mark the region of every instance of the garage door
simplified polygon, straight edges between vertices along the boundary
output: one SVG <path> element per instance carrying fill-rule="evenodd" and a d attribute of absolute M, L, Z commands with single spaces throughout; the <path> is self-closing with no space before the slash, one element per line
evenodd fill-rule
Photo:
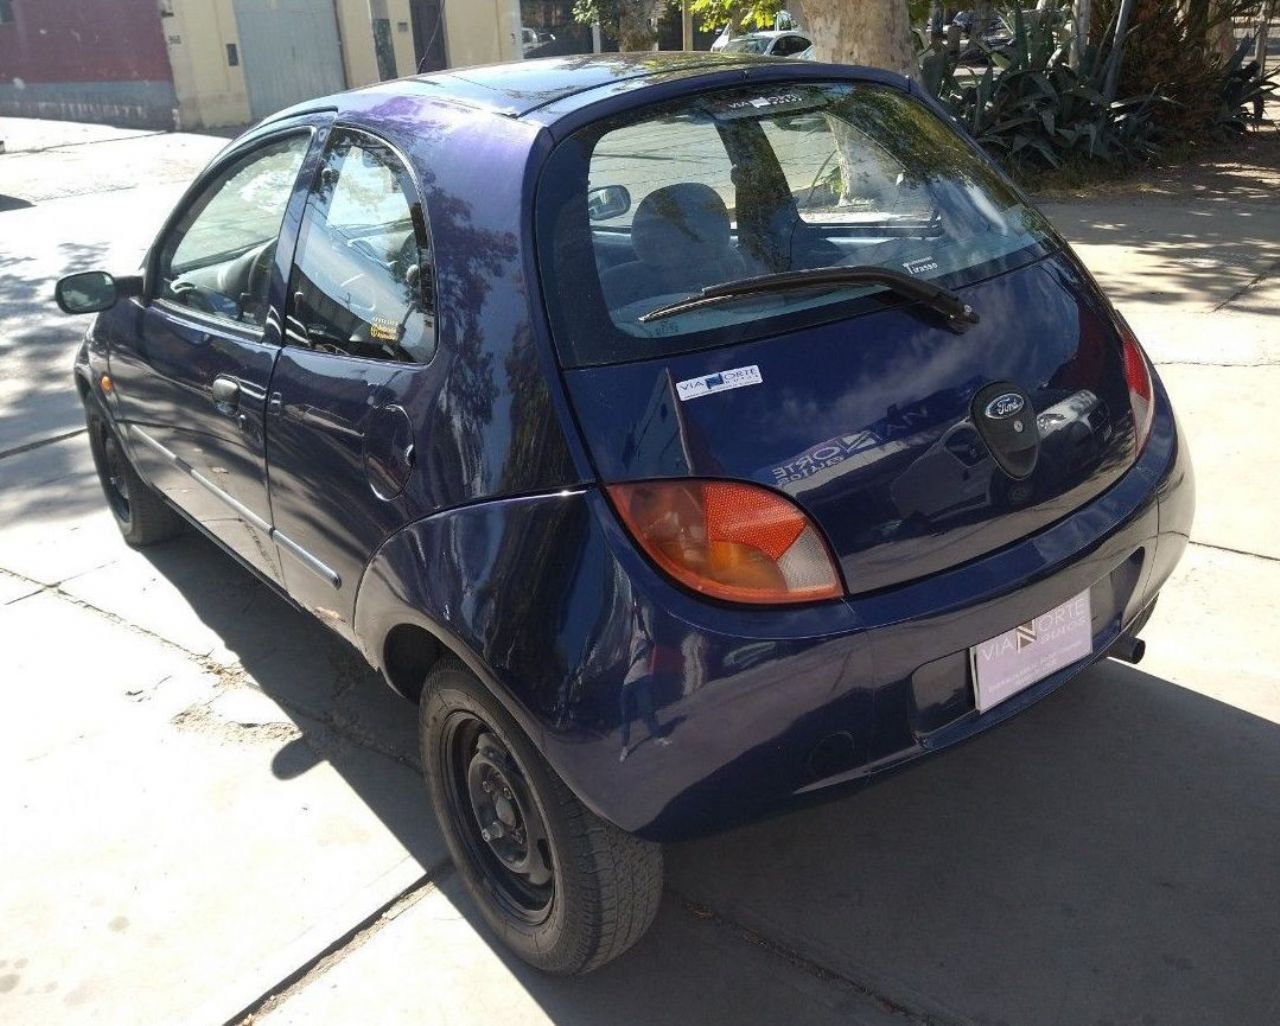
<path fill-rule="evenodd" d="M 242 60 L 253 118 L 260 119 L 292 104 L 344 90 L 345 82 L 337 24 L 332 0 L 234 0 Z"/>

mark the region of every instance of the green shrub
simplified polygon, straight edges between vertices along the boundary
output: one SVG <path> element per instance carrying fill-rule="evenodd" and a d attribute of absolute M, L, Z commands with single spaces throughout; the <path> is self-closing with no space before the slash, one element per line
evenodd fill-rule
<path fill-rule="evenodd" d="M 1219 137 L 1237 137 L 1243 135 L 1251 125 L 1259 121 L 1263 103 L 1275 96 L 1280 84 L 1280 66 L 1268 73 L 1255 59 L 1245 62 L 1245 58 L 1254 48 L 1253 38 L 1244 38 L 1238 45 L 1233 55 L 1221 71 L 1217 89 L 1217 106 L 1213 116 L 1212 133 Z"/>
<path fill-rule="evenodd" d="M 1016 7 L 1012 13 L 1013 43 L 1008 52 L 990 53 L 990 64 L 979 74 L 970 74 L 945 53 L 930 49 L 921 58 L 922 82 L 985 149 L 1015 175 L 1025 178 L 1086 159 L 1120 167 L 1150 160 L 1160 153 L 1159 130 L 1152 111 L 1166 101 L 1160 96 L 1145 93 L 1108 103 L 1104 100 L 1105 54 L 1100 45 L 1083 45 L 1076 69 L 1068 63 L 1064 12 L 1042 12 L 1046 17 L 1026 18 Z"/>

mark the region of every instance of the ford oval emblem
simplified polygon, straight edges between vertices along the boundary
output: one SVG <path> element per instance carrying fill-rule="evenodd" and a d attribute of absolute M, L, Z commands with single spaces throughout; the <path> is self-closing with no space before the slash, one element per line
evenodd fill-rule
<path fill-rule="evenodd" d="M 1022 411 L 1025 405 L 1025 401 L 1022 396 L 1014 392 L 1010 392 L 999 395 L 988 403 L 984 412 L 986 417 L 993 420 L 1002 420 L 1013 416 Z"/>

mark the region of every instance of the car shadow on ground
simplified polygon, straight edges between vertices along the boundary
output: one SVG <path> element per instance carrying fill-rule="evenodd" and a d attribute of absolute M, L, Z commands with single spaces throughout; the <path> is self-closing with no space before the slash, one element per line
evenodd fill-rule
<path fill-rule="evenodd" d="M 755 931 L 840 977 L 922 1015 L 940 1020 L 1021 1024 L 1274 1022 L 1279 1005 L 1280 813 L 1280 730 L 1277 725 L 1126 666 L 1108 661 L 996 731 L 861 792 L 802 812 L 668 848 L 669 898 L 653 933 L 634 953 L 583 982 L 548 979 L 502 958 L 555 1022 L 633 1022 L 641 999 L 651 1020 L 688 1011 L 689 988 L 653 988 L 654 972 L 696 958 L 679 947 L 703 943 L 679 921 L 691 905 L 715 911 L 721 922 Z M 351 737 L 404 765 L 416 765 L 414 709 L 388 691 L 351 648 L 240 569 L 204 539 L 192 534 L 146 553 L 263 689 L 288 709 L 304 734 L 274 755 L 276 776 L 286 779 L 325 757 L 409 850 L 425 861 L 440 845 L 430 812 L 368 769 L 368 758 L 349 758 Z M 452 900 L 459 894 L 456 874 L 441 887 Z M 474 923 L 471 907 L 458 897 L 458 909 Z"/>

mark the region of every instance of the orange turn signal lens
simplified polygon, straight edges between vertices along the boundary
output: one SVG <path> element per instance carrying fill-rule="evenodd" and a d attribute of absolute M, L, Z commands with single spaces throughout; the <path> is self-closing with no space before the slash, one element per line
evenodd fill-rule
<path fill-rule="evenodd" d="M 707 595 L 732 602 L 762 604 L 798 603 L 837 598 L 843 593 L 839 572 L 820 532 L 803 511 L 785 497 L 760 486 L 735 482 L 684 479 L 608 485 L 605 489 L 627 529 L 649 557 L 665 572 L 686 586 Z"/>
<path fill-rule="evenodd" d="M 1137 453 L 1141 453 L 1149 437 L 1154 415 L 1154 389 L 1150 368 L 1141 346 L 1131 329 L 1125 324 L 1122 333 L 1122 351 L 1124 370 L 1130 398 L 1135 430 L 1135 446 Z"/>

